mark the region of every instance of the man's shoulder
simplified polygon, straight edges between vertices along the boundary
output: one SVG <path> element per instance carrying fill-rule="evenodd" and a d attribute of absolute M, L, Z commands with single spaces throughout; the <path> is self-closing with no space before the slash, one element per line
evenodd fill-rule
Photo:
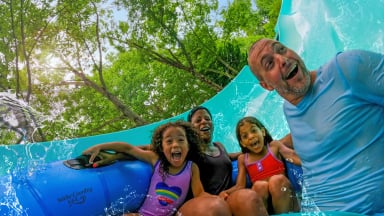
<path fill-rule="evenodd" d="M 381 56 L 384 54 L 377 53 L 372 51 L 360 49 L 350 49 L 352 50 L 348 50 L 342 51 L 337 53 L 335 59 L 336 57 L 337 61 L 348 61 L 346 62 L 355 61 L 361 62 L 365 59 L 370 56 Z"/>
<path fill-rule="evenodd" d="M 347 50 L 338 52 L 338 53 L 326 63 L 321 66 L 317 71 L 317 76 L 321 76 L 324 80 L 324 77 L 327 81 L 328 79 L 332 80 L 337 76 L 341 75 L 340 72 L 345 75 L 354 71 L 355 71 L 358 65 L 359 64 L 363 63 L 364 60 L 363 56 L 368 56 L 371 52 L 363 50 L 359 50 L 355 49 L 356 50 Z"/>

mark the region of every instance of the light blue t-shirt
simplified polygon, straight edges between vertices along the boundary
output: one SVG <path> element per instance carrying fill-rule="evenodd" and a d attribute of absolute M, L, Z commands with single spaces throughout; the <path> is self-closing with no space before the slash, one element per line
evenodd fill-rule
<path fill-rule="evenodd" d="M 292 135 L 295 150 L 302 160 L 303 175 L 304 179 L 302 208 L 304 212 L 316 209 L 323 211 L 345 211 L 370 215 L 377 214 L 384 214 L 384 55 L 366 51 L 356 50 L 338 54 L 328 63 L 318 69 L 316 79 L 313 86 L 299 104 L 295 106 L 285 101 L 284 110 Z"/>

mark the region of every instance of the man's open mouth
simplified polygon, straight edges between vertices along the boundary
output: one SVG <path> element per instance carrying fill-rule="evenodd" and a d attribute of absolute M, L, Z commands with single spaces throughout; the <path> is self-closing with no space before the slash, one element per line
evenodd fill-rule
<path fill-rule="evenodd" d="M 284 79 L 287 80 L 288 80 L 292 78 L 296 75 L 298 71 L 298 67 L 297 64 L 295 64 L 291 66 L 288 76 Z"/>

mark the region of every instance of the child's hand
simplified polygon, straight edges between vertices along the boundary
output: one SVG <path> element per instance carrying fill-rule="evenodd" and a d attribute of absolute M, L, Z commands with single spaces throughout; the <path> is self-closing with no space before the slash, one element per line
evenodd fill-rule
<path fill-rule="evenodd" d="M 82 152 L 84 153 L 81 154 L 86 155 L 91 155 L 89 159 L 89 163 L 92 164 L 93 164 L 93 162 L 96 157 L 100 152 L 101 149 L 100 149 L 97 145 L 92 147 Z"/>
<path fill-rule="evenodd" d="M 95 163 L 95 160 L 92 166 L 94 168 L 111 164 L 115 162 L 118 160 L 121 153 L 113 153 L 102 151 L 101 150 L 97 156 L 99 160 L 98 159 Z"/>
<path fill-rule="evenodd" d="M 227 199 L 229 195 L 226 191 L 223 191 L 219 193 L 219 197 L 224 199 L 225 201 Z"/>

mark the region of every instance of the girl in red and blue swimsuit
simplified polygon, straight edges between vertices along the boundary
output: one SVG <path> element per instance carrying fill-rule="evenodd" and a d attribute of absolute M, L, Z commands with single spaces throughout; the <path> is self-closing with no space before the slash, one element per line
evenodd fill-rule
<path fill-rule="evenodd" d="M 279 141 L 274 141 L 268 131 L 261 122 L 254 117 L 245 117 L 239 121 L 236 128 L 236 133 L 242 152 L 242 153 L 238 158 L 238 175 L 235 185 L 229 189 L 222 192 L 220 196 L 224 198 L 239 189 L 246 187 L 246 179 L 248 174 L 252 183 L 252 189 L 256 191 L 262 198 L 266 209 L 268 209 L 270 214 L 277 214 L 298 211 L 298 201 L 294 195 L 289 179 L 285 176 L 285 166 L 282 160 L 281 151 L 293 151 L 293 149 L 289 149 Z"/>

